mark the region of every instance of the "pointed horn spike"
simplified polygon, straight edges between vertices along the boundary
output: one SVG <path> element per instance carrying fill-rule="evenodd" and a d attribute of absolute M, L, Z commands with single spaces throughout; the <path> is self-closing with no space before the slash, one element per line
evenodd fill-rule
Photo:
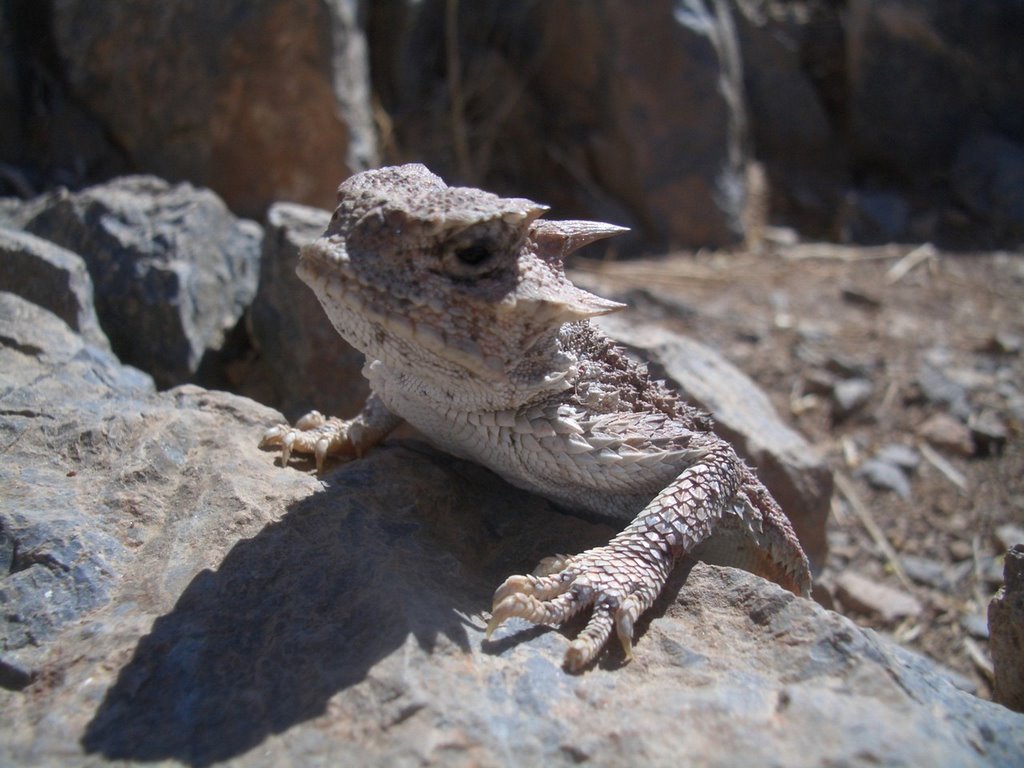
<path fill-rule="evenodd" d="M 593 242 L 629 231 L 629 228 L 607 223 L 582 220 L 572 220 L 554 221 L 540 220 L 533 224 L 531 233 L 535 242 L 541 247 L 559 253 L 563 257 Z"/>
<path fill-rule="evenodd" d="M 627 305 L 598 296 L 575 286 L 567 283 L 557 291 L 544 296 L 527 299 L 531 306 L 531 316 L 541 322 L 556 323 L 572 322 L 606 314 L 624 309 Z"/>
<path fill-rule="evenodd" d="M 520 217 L 524 220 L 533 221 L 550 210 L 550 206 L 538 203 L 525 198 L 505 198 L 503 201 L 505 205 L 505 216 L 509 216 Z"/>
<path fill-rule="evenodd" d="M 582 318 L 603 315 L 626 309 L 627 305 L 577 288 L 578 294 L 574 297 L 574 301 L 568 305 L 571 310 Z"/>

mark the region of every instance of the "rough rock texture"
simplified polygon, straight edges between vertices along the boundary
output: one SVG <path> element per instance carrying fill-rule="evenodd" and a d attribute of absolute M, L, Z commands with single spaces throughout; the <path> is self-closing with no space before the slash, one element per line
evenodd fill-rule
<path fill-rule="evenodd" d="M 67 98 L 73 109 L 59 111 L 60 105 L 35 104 L 17 111 L 36 124 L 22 127 L 22 145 L 45 139 L 45 128 L 67 139 L 69 148 L 50 147 L 51 163 L 65 163 L 73 174 L 75 153 L 95 163 L 93 144 L 101 140 L 116 148 L 123 169 L 133 168 L 214 188 L 236 210 L 248 216 L 260 216 L 271 200 L 286 199 L 329 205 L 339 178 L 376 162 L 376 141 L 370 109 L 365 42 L 357 20 L 358 4 L 355 0 L 274 0 L 270 2 L 145 2 L 97 4 L 79 0 L 62 0 L 32 13 L 19 2 L 5 4 L 25 66 L 11 78 L 17 88 L 48 87 Z M 80 111 L 93 133 L 73 131 Z M 2 158 L 8 162 L 24 161 L 24 155 Z"/>
<path fill-rule="evenodd" d="M 84 261 L 80 256 L 43 239 L 27 233 L 0 227 L 0 290 L 17 292 L 23 298 L 52 312 L 92 345 L 109 350 L 109 342 L 102 330 L 93 303 L 93 284 Z"/>
<path fill-rule="evenodd" d="M 310 289 L 295 274 L 299 247 L 312 241 L 323 233 L 330 218 L 330 212 L 294 204 L 280 203 L 269 208 L 262 253 L 259 288 L 249 313 L 249 324 L 252 341 L 260 356 L 242 384 L 242 391 L 265 403 L 272 403 L 292 420 L 313 409 L 342 416 L 351 416 L 358 412 L 369 393 L 369 387 L 361 372 L 364 357 L 339 336 Z M 258 382 L 261 390 L 252 390 L 251 382 Z"/>
<path fill-rule="evenodd" d="M 27 199 L 43 188 L 55 185 L 77 186 L 89 181 L 129 172 L 130 162 L 102 122 L 77 97 L 63 73 L 62 63 L 54 41 L 52 27 L 52 2 L 36 2 L 32 0 L 11 0 L 0 5 L 0 113 L 5 117 L 0 122 L 0 194 L 14 194 Z"/>
<path fill-rule="evenodd" d="M 1024 717 L 956 689 L 928 662 L 773 584 L 741 572 L 701 565 L 680 569 L 642 629 L 634 663 L 624 666 L 614 655 L 586 675 L 570 676 L 558 667 L 566 640 L 560 633 L 511 622 L 491 643 L 483 643 L 483 616 L 495 583 L 546 554 L 603 542 L 613 531 L 565 515 L 481 469 L 413 443 L 387 445 L 322 477 L 274 466 L 274 456 L 254 448 L 260 432 L 281 415 L 238 396 L 188 386 L 157 394 L 145 377 L 86 344 L 53 314 L 10 295 L 0 297 L 0 427 L 5 453 L 0 469 L 0 602 L 4 619 L 0 661 L 0 763 L 11 766 L 170 760 L 201 766 L 234 757 L 239 765 L 327 764 L 345 755 L 346 765 L 417 764 L 671 764 L 684 756 L 696 763 L 1012 765 L 1024 758 Z"/>
<path fill-rule="evenodd" d="M 1004 565 L 1004 584 L 989 606 L 988 613 L 991 652 L 994 668 L 994 698 L 1009 708 L 1024 713 L 1024 544 L 1015 544 L 1007 553 Z"/>
<path fill-rule="evenodd" d="M 108 485 L 93 486 L 88 478 L 79 478 L 74 470 L 106 440 L 117 440 L 117 431 L 109 432 L 104 422 L 119 411 L 137 408 L 137 399 L 153 394 L 153 380 L 136 370 L 119 364 L 107 349 L 87 343 L 56 315 L 13 294 L 0 291 L 0 410 L 4 414 L 0 426 L 5 459 L 0 468 L 3 501 L 0 505 L 0 561 L 4 575 L 0 583 L 0 640 L 2 676 L 27 682 L 27 672 L 7 653 L 37 646 L 52 638 L 68 622 L 109 600 L 119 571 L 130 559 L 131 542 L 115 535 L 129 520 L 117 519 L 119 510 Z"/>
<path fill-rule="evenodd" d="M 1024 236 L 1024 143 L 1015 143 L 995 133 L 982 132 L 970 136 L 960 145 L 952 169 L 952 183 L 959 196 L 972 211 L 991 221 L 1000 230 L 1013 235 Z"/>
<path fill-rule="evenodd" d="M 1019 45 L 1024 28 L 1024 8 L 1021 4 L 990 0 L 951 3 L 944 0 L 848 0 L 849 118 L 853 151 L 862 159 L 921 181 L 930 176 L 947 172 L 961 143 L 976 130 L 989 129 L 1018 141 L 1024 138 L 1024 108 L 1020 96 L 1020 85 L 1024 72 L 1024 49 Z"/>
<path fill-rule="evenodd" d="M 830 236 L 835 212 L 849 179 L 849 158 L 835 114 L 835 93 L 842 90 L 843 68 L 843 31 L 837 11 L 827 3 L 793 3 L 735 2 L 736 25 L 743 64 L 743 76 L 750 139 L 755 156 L 764 164 L 770 184 L 771 213 L 803 232 Z"/>
<path fill-rule="evenodd" d="M 458 86 L 453 86 L 446 42 L 445 1 L 373 3 L 369 17 L 375 86 L 392 118 L 399 148 L 449 180 L 546 201 L 556 207 L 560 216 L 612 221 L 632 228 L 632 234 L 616 242 L 615 248 L 722 245 L 735 242 L 741 233 L 740 215 L 744 202 L 742 83 L 732 15 L 726 3 L 656 1 L 642 4 L 616 2 L 511 4 L 498 2 L 458 3 L 457 32 Z"/>
<path fill-rule="evenodd" d="M 710 412 L 716 421 L 715 431 L 735 446 L 738 452 L 756 468 L 759 477 L 779 503 L 792 523 L 813 567 L 820 570 L 827 553 L 825 530 L 832 492 L 832 473 L 824 459 L 802 437 L 783 422 L 765 395 L 749 378 L 709 347 L 653 323 L 639 323 L 612 315 L 595 319 L 595 324 L 615 340 L 641 352 L 643 359 L 651 361 L 653 371 L 665 377 L 690 401 Z"/>
<path fill-rule="evenodd" d="M 219 350 L 256 292 L 262 231 L 255 223 L 236 219 L 214 193 L 185 184 L 171 185 L 155 177 L 128 176 L 72 194 L 64 189 L 25 204 L 29 214 L 23 228 L 83 257 L 95 286 L 96 312 L 116 354 L 123 361 L 149 372 L 163 388 L 187 380 L 203 366 L 204 357 Z"/>

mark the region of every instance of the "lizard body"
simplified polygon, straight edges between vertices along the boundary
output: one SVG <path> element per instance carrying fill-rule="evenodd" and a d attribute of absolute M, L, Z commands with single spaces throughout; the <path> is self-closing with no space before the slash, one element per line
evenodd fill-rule
<path fill-rule="evenodd" d="M 262 445 L 281 447 L 283 464 L 293 452 L 314 454 L 319 470 L 328 454 L 361 455 L 406 420 L 441 449 L 487 466 L 511 482 L 563 505 L 629 523 L 609 544 L 577 555 L 546 558 L 532 575 L 510 577 L 496 592 L 489 631 L 511 616 L 554 625 L 591 606 L 589 624 L 570 645 L 565 666 L 576 671 L 594 660 L 614 630 L 630 658 L 634 620 L 654 602 L 677 558 L 704 544 L 719 556 L 768 577 L 801 595 L 810 591 L 808 562 L 787 518 L 751 470 L 713 430 L 709 417 L 681 400 L 593 327 L 588 319 L 623 307 L 574 286 L 564 274 L 563 257 L 585 245 L 623 230 L 597 222 L 542 220 L 545 207 L 521 198 L 504 198 L 472 188 L 449 187 L 422 165 L 412 164 L 358 173 L 339 187 L 339 204 L 323 237 L 302 249 L 298 275 L 312 287 L 339 334 L 367 355 L 364 371 L 373 392 L 359 416 L 346 421 L 312 412 L 295 424 L 271 427 Z"/>

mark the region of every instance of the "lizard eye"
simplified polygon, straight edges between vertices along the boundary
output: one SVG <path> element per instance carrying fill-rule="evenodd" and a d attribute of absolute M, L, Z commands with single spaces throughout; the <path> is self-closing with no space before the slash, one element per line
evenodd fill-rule
<path fill-rule="evenodd" d="M 492 256 L 492 248 L 490 244 L 484 241 L 476 241 L 464 247 L 456 249 L 454 253 L 457 259 L 464 264 L 471 266 L 476 266 L 481 264 Z"/>
<path fill-rule="evenodd" d="M 473 280 L 487 276 L 500 266 L 502 260 L 498 258 L 504 251 L 499 241 L 491 233 L 482 234 L 478 232 L 472 234 L 468 233 L 446 244 L 442 260 L 444 270 L 451 278 L 459 280 Z"/>

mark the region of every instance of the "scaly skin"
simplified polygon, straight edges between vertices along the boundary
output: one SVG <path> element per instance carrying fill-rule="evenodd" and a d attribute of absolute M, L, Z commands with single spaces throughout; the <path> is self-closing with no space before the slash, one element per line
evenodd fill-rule
<path fill-rule="evenodd" d="M 789 522 L 765 488 L 725 441 L 713 434 L 709 417 L 684 403 L 595 329 L 587 319 L 622 307 L 578 288 L 565 278 L 563 257 L 586 244 L 622 231 L 613 225 L 579 221 L 544 222 L 545 208 L 528 200 L 503 198 L 475 189 L 450 187 L 419 164 L 358 173 L 340 186 L 338 207 L 323 237 L 303 249 L 298 272 L 316 293 L 337 331 L 367 356 L 364 372 L 374 391 L 360 415 L 347 421 L 311 413 L 292 426 L 279 425 L 267 430 L 261 445 L 281 448 L 283 464 L 293 453 L 312 454 L 320 471 L 328 455 L 361 456 L 406 420 L 442 449 L 486 465 L 512 483 L 565 505 L 629 523 L 607 546 L 545 560 L 532 575 L 510 577 L 496 592 L 488 634 L 510 616 L 556 626 L 585 608 L 593 608 L 588 625 L 570 645 L 564 663 L 573 672 L 592 663 L 615 631 L 629 659 L 635 621 L 656 599 L 678 557 L 702 546 L 801 595 L 810 592 L 809 565 Z"/>

